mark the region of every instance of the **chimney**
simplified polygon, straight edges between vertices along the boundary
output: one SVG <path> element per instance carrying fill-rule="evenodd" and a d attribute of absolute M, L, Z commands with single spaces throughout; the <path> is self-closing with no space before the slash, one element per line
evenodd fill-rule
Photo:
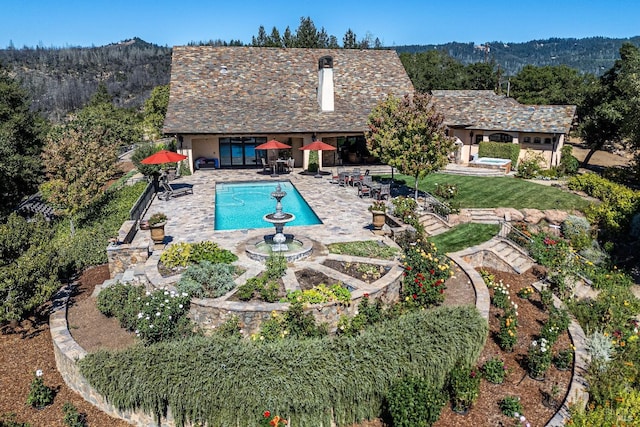
<path fill-rule="evenodd" d="M 331 56 L 324 56 L 319 59 L 318 66 L 319 70 L 318 71 L 318 102 L 322 111 L 334 111 L 334 96 L 333 73 L 333 60 Z"/>

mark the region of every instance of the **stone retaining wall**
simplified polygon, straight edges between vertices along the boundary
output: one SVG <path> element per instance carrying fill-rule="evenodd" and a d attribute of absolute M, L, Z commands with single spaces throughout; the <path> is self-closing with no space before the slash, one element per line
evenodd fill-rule
<path fill-rule="evenodd" d="M 124 273 L 130 266 L 137 264 L 144 264 L 149 257 L 149 246 L 147 241 L 139 243 L 121 244 L 110 244 L 107 248 L 107 252 L 110 277 L 113 278 L 118 274 Z"/>

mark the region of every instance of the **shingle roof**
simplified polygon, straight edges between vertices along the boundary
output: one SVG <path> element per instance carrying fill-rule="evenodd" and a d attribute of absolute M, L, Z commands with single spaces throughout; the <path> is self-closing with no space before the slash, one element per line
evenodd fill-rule
<path fill-rule="evenodd" d="M 446 126 L 455 127 L 463 127 L 471 129 L 515 131 L 520 132 L 547 133 L 568 133 L 571 127 L 576 109 L 576 105 L 526 105 L 520 104 L 514 99 L 499 95 L 489 90 L 434 90 L 432 94 L 438 110 L 444 114 Z"/>
<path fill-rule="evenodd" d="M 413 87 L 395 51 L 389 50 L 317 49 L 293 49 L 246 47 L 181 46 L 173 48 L 170 95 L 164 127 L 165 133 L 236 133 L 333 132 L 361 132 L 365 130 L 367 117 L 376 104 L 389 93 L 399 96 L 413 92 Z M 318 59 L 328 55 L 333 57 L 335 108 L 334 112 L 321 112 L 317 98 L 318 76 Z M 221 73 L 222 67 L 226 67 L 226 73 Z"/>

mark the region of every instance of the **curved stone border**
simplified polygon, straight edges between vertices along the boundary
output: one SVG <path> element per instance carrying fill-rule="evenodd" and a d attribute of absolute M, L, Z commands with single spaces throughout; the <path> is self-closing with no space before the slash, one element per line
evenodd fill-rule
<path fill-rule="evenodd" d="M 153 417 L 142 411 L 135 411 L 119 410 L 107 401 L 107 399 L 97 392 L 81 374 L 77 362 L 85 357 L 87 353 L 73 338 L 69 332 L 67 320 L 67 307 L 71 288 L 68 286 L 61 289 L 53 298 L 53 303 L 49 323 L 57 369 L 60 373 L 68 387 L 72 389 L 87 401 L 110 416 L 124 420 L 134 425 L 154 427 L 158 426 Z M 169 413 L 167 419 L 163 419 L 159 427 L 174 427 L 175 425 Z"/>
<path fill-rule="evenodd" d="M 67 320 L 67 305 L 70 292 L 69 287 L 65 287 L 54 296 L 52 312 L 50 319 L 50 331 L 52 338 L 57 369 L 61 374 L 66 384 L 86 400 L 104 412 L 111 416 L 122 419 L 136 425 L 153 427 L 158 426 L 153 417 L 141 411 L 122 411 L 116 408 L 94 389 L 81 374 L 76 362 L 86 356 L 87 352 L 77 344 L 69 332 Z M 575 357 L 571 383 L 561 407 L 546 425 L 546 427 L 561 427 L 569 417 L 569 406 L 573 404 L 585 405 L 588 400 L 588 395 L 586 388 L 587 383 L 584 376 L 589 362 L 584 331 L 574 319 L 569 327 L 569 334 L 575 348 Z M 482 278 L 472 265 L 464 261 L 460 255 L 462 251 L 458 253 L 447 254 L 470 278 L 476 297 L 476 307 L 487 321 L 489 317 L 490 298 L 488 289 Z M 161 422 L 160 427 L 174 427 L 175 424 L 170 413 Z M 565 305 L 554 294 L 554 305 L 559 308 Z M 532 285 L 539 291 L 544 284 L 539 282 Z M 344 256 L 345 259 L 356 260 L 357 257 Z M 395 284 L 399 287 L 400 280 L 395 280 Z M 394 288 L 392 283 L 386 289 Z M 390 272 L 378 280 L 383 280 Z M 360 299 L 365 291 L 361 290 Z"/>
<path fill-rule="evenodd" d="M 587 381 L 585 377 L 590 360 L 587 350 L 586 336 L 580 325 L 572 318 L 569 328 L 569 336 L 575 348 L 574 353 L 574 363 L 571 382 L 568 391 L 560 408 L 544 427 L 559 427 L 564 426 L 566 421 L 570 418 L 569 406 L 574 405 L 578 405 L 584 408 L 588 402 L 589 396 L 587 390 Z M 561 309 L 566 309 L 565 305 L 557 296 L 553 295 L 553 303 L 556 308 Z M 532 285 L 538 292 L 546 285 L 542 282 L 537 282 Z"/>
<path fill-rule="evenodd" d="M 586 346 L 586 339 L 583 329 L 573 318 L 568 329 L 570 339 L 575 347 L 574 354 L 574 363 L 571 381 L 566 395 L 560 408 L 544 427 L 562 427 L 570 417 L 569 406 L 578 405 L 585 407 L 589 397 L 587 390 L 587 382 L 585 376 L 590 360 Z M 476 294 L 476 306 L 482 315 L 488 320 L 490 305 L 490 295 L 488 289 L 481 276 L 470 263 L 465 262 L 463 257 L 473 253 L 488 252 L 480 246 L 465 249 L 459 252 L 447 254 L 470 278 Z M 553 298 L 554 306 L 558 308 L 566 308 L 563 302 L 554 294 Z M 536 281 L 533 285 L 539 293 L 544 284 Z"/>

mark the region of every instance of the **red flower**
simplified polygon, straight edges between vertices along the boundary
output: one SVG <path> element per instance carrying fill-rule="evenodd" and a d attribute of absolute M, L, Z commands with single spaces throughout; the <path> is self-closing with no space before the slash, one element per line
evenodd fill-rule
<path fill-rule="evenodd" d="M 445 290 L 441 289 L 438 291 L 442 294 L 445 292 L 443 291 Z"/>
<path fill-rule="evenodd" d="M 423 287 L 423 283 L 419 283 L 418 285 L 421 289 Z"/>
<path fill-rule="evenodd" d="M 414 281 L 415 283 L 419 283 L 419 279 L 417 278 L 415 278 Z"/>
<path fill-rule="evenodd" d="M 430 272 L 431 275 L 435 274 L 435 270 L 433 269 L 431 269 Z"/>
<path fill-rule="evenodd" d="M 270 411 L 265 411 L 263 414 L 263 415 L 265 418 L 269 418 L 271 416 Z"/>
<path fill-rule="evenodd" d="M 406 266 L 406 270 L 409 271 L 413 270 L 412 269 L 410 266 Z"/>
<path fill-rule="evenodd" d="M 413 294 L 413 298 L 414 300 L 417 299 L 417 294 Z"/>
<path fill-rule="evenodd" d="M 443 283 L 443 280 L 442 279 L 438 279 L 435 283 L 436 286 L 438 286 Z"/>
<path fill-rule="evenodd" d="M 369 297 L 369 293 L 365 293 L 364 292 L 363 297 L 368 298 Z"/>

